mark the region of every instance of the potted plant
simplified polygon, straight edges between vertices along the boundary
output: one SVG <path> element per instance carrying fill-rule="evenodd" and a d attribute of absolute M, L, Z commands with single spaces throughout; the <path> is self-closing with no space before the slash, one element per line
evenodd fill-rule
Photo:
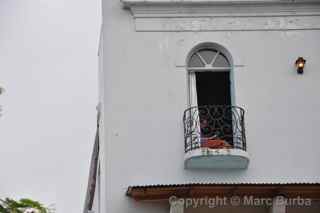
<path fill-rule="evenodd" d="M 227 140 L 221 139 L 215 135 L 211 137 L 202 137 L 201 140 L 201 147 L 213 149 L 229 149 L 233 147 L 226 141 Z"/>
<path fill-rule="evenodd" d="M 216 133 L 213 135 L 212 132 L 212 128 L 211 128 L 208 120 L 204 119 L 202 119 L 200 124 L 201 130 L 201 132 L 207 133 L 204 135 L 211 135 L 213 136 L 208 137 L 201 137 L 201 147 L 205 148 L 216 149 L 228 149 L 233 147 L 225 140 L 218 136 L 220 135 Z"/>

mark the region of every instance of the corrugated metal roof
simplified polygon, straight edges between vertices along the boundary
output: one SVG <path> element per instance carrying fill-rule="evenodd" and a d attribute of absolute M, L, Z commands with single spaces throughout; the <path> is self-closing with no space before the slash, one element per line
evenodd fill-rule
<path fill-rule="evenodd" d="M 142 185 L 138 185 L 130 186 L 128 187 L 135 188 L 149 188 L 168 187 L 177 187 L 196 186 L 213 186 L 217 185 L 221 186 L 223 185 L 227 186 L 238 185 L 281 185 L 320 185 L 320 182 L 295 182 L 275 183 L 271 183 L 267 182 L 263 183 L 255 182 L 244 182 L 242 183 L 232 182 L 210 183 L 201 183 L 193 182 L 195 183 L 191 183 L 173 184 L 158 184 Z"/>
<path fill-rule="evenodd" d="M 189 197 L 218 196 L 226 196 L 230 197 L 235 195 L 240 196 L 251 195 L 259 197 L 273 197 L 278 195 L 282 195 L 288 197 L 299 197 L 297 196 L 316 199 L 320 199 L 320 183 L 247 183 L 218 183 L 187 183 L 183 184 L 169 184 L 165 185 L 161 184 L 157 185 L 147 185 L 129 186 L 126 195 L 137 200 L 168 200 L 171 196 L 175 196 L 184 198 Z"/>

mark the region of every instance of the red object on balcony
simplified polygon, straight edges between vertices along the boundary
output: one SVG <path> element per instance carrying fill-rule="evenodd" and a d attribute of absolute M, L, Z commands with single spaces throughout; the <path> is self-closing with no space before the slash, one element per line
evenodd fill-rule
<path fill-rule="evenodd" d="M 218 139 L 208 139 L 204 140 L 201 144 L 201 148 L 202 147 L 208 148 L 215 149 L 232 148 L 232 146 L 224 140 Z"/>

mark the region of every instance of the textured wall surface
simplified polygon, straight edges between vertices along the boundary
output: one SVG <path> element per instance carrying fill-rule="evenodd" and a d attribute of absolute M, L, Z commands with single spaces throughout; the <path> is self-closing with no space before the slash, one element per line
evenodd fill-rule
<path fill-rule="evenodd" d="M 106 180 L 104 199 L 109 212 L 168 212 L 167 207 L 135 202 L 125 197 L 126 188 L 131 185 L 185 183 L 190 182 L 274 182 L 278 183 L 293 182 L 320 182 L 320 170 L 318 165 L 320 145 L 317 140 L 320 123 L 320 114 L 318 110 L 320 103 L 318 97 L 320 75 L 318 55 L 320 54 L 320 30 L 273 30 L 235 31 L 187 32 L 183 30 L 170 32 L 155 31 L 151 32 L 135 32 L 135 21 L 129 11 L 123 10 L 119 1 L 104 1 L 104 56 L 104 127 L 105 137 L 102 141 L 105 145 Z M 247 111 L 245 116 L 248 151 L 251 157 L 248 170 L 204 170 L 200 171 L 184 170 L 183 165 L 184 150 L 182 116 L 183 112 L 187 107 L 187 74 L 182 63 L 193 46 L 202 42 L 215 42 L 222 45 L 229 50 L 234 60 L 235 95 L 236 105 L 243 107 Z M 308 59 L 304 75 L 297 75 L 294 63 L 298 56 Z"/>

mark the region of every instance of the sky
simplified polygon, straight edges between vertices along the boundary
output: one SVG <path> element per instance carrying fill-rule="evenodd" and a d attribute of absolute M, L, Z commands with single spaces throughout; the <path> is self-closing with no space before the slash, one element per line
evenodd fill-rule
<path fill-rule="evenodd" d="M 78 213 L 82 211 L 83 207 L 88 178 L 90 159 L 95 135 L 97 95 L 98 89 L 97 69 L 98 60 L 97 55 L 99 35 L 101 21 L 100 0 L 0 0 L 0 87 L 5 87 L 5 93 L 0 96 L 0 104 L 2 108 L 2 115 L 0 119 L 0 198 L 8 197 L 17 198 L 30 198 L 41 201 L 47 205 L 53 204 L 57 213 Z"/>

